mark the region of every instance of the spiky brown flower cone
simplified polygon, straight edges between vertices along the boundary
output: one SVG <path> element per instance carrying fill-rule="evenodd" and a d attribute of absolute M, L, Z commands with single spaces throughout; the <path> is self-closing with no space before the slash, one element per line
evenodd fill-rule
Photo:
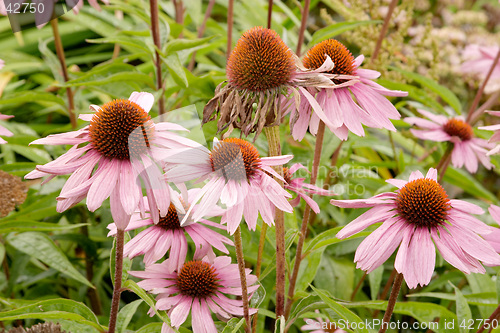
<path fill-rule="evenodd" d="M 44 323 L 35 325 L 30 328 L 26 329 L 22 327 L 19 327 L 13 328 L 6 332 L 7 333 L 70 333 L 72 332 L 67 332 L 62 330 L 60 325 L 59 324 L 55 324 L 51 322 L 48 322 Z M 5 333 L 5 331 L 2 331 L 2 333 Z"/>
<path fill-rule="evenodd" d="M 2 188 L 2 191 L 0 191 L 0 218 L 5 216 L 9 213 L 15 209 L 15 207 L 21 204 L 25 201 L 27 194 L 27 188 L 26 186 L 19 177 L 11 175 L 4 171 L 0 170 L 0 188 Z"/>

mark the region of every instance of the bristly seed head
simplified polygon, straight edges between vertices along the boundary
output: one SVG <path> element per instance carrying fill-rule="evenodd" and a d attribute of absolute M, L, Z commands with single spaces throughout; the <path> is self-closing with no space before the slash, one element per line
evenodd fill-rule
<path fill-rule="evenodd" d="M 158 224 L 156 224 L 157 226 L 162 228 L 166 230 L 171 230 L 182 229 L 181 224 L 180 226 L 180 221 L 182 221 L 185 215 L 177 211 L 176 206 L 172 203 L 171 203 L 168 210 L 167 214 L 163 217 L 160 216 Z"/>
<path fill-rule="evenodd" d="M 424 227 L 433 228 L 443 224 L 450 208 L 450 201 L 446 193 L 440 184 L 432 179 L 425 178 L 421 178 L 408 182 L 405 186 L 399 190 L 396 199 L 397 210 L 400 216 L 404 218 L 407 222 L 419 227 Z"/>
<path fill-rule="evenodd" d="M 326 59 L 327 54 L 336 66 L 328 73 L 342 75 L 352 75 L 355 69 L 354 64 L 354 58 L 350 51 L 341 43 L 334 39 L 329 39 L 315 45 L 314 47 L 309 50 L 302 60 L 305 67 L 311 69 L 316 69 L 322 66 Z M 343 81 L 334 79 L 333 81 L 338 84 Z"/>
<path fill-rule="evenodd" d="M 201 261 L 194 260 L 185 263 L 179 272 L 177 278 L 177 285 L 182 295 L 199 298 L 206 298 L 215 294 L 215 293 L 219 287 L 218 281 L 219 281 L 218 275 L 215 268 L 208 263 Z"/>
<path fill-rule="evenodd" d="M 460 119 L 453 118 L 453 119 L 448 120 L 448 122 L 444 124 L 443 129 L 448 135 L 453 136 L 459 137 L 462 141 L 466 141 L 471 139 L 473 136 L 473 130 L 471 126 L 467 123 L 464 121 Z"/>
<path fill-rule="evenodd" d="M 280 87 L 290 82 L 295 68 L 293 56 L 293 53 L 274 30 L 258 27 L 254 27 L 243 34 L 243 36 L 239 39 L 228 60 L 226 70 L 229 83 L 233 85 L 238 89 L 244 89 L 254 92 L 258 92 L 265 91 Z"/>
<path fill-rule="evenodd" d="M 284 179 L 287 184 L 290 184 L 292 179 L 292 175 L 290 171 L 289 172 L 289 168 L 285 167 L 283 167 L 283 173 Z"/>
<path fill-rule="evenodd" d="M 154 125 L 149 114 L 142 109 L 139 105 L 129 100 L 119 99 L 106 103 L 96 112 L 91 121 L 89 127 L 90 141 L 93 145 L 103 156 L 114 159 L 114 158 L 122 160 L 130 159 L 131 155 L 136 156 L 146 151 L 154 134 Z"/>
<path fill-rule="evenodd" d="M 260 167 L 260 156 L 257 149 L 250 143 L 244 140 L 236 138 L 231 138 L 220 141 L 212 151 L 210 155 L 211 166 L 213 171 L 221 171 L 226 180 L 234 180 L 238 181 L 245 180 L 250 180 L 255 174 Z"/>

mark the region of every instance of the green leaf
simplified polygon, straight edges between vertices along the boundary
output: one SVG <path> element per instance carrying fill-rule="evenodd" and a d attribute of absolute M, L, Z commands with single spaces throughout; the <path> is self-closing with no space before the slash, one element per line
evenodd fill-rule
<path fill-rule="evenodd" d="M 138 300 L 134 301 L 124 306 L 119 312 L 117 317 L 116 330 L 119 333 L 125 333 L 127 327 L 140 304 L 143 302 L 141 298 Z"/>
<path fill-rule="evenodd" d="M 77 228 L 84 226 L 89 224 L 79 224 L 61 225 L 54 223 L 40 222 L 29 220 L 11 220 L 9 221 L 0 221 L 0 233 L 18 232 L 33 231 L 54 231 L 67 230 Z"/>
<path fill-rule="evenodd" d="M 50 93 L 30 90 L 31 91 L 25 91 L 13 93 L 3 97 L 0 101 L 0 105 L 11 104 L 22 104 L 30 102 L 40 103 L 41 102 L 49 102 L 56 103 L 62 106 L 65 106 L 65 101 L 61 98 L 54 95 Z"/>
<path fill-rule="evenodd" d="M 52 195 L 48 195 L 44 197 L 39 196 L 35 202 L 27 203 L 21 205 L 20 210 L 2 219 L 2 221 L 21 220 L 37 220 L 41 219 L 57 214 L 56 207 L 56 199 L 55 201 L 56 194 Z"/>
<path fill-rule="evenodd" d="M 457 169 L 450 166 L 447 170 L 443 178 L 445 181 L 458 187 L 477 198 L 482 198 L 494 202 L 499 202 L 495 195 L 486 189 L 478 180 L 462 169 Z"/>
<path fill-rule="evenodd" d="M 314 291 L 323 301 L 329 308 L 335 312 L 338 316 L 346 321 L 353 323 L 354 322 L 359 323 L 363 321 L 354 313 L 342 305 L 333 300 L 326 292 L 318 289 L 311 285 L 311 287 Z M 367 327 L 358 327 L 353 331 L 359 332 L 363 332 L 368 333 Z"/>
<path fill-rule="evenodd" d="M 167 58 L 162 58 L 175 82 L 180 86 L 184 88 L 188 88 L 188 81 L 186 76 L 185 69 L 181 62 L 177 53 L 169 55 Z"/>
<path fill-rule="evenodd" d="M 75 321 L 95 328 L 104 333 L 104 328 L 100 325 L 96 316 L 91 310 L 82 303 L 67 299 L 52 299 L 38 302 L 13 310 L 2 312 L 0 312 L 0 321 L 10 320 L 27 319 L 29 318 L 46 320 L 51 319 L 65 319 Z"/>
<path fill-rule="evenodd" d="M 40 40 L 39 45 L 39 49 L 44 58 L 45 63 L 47 64 L 50 69 L 55 80 L 59 82 L 64 82 L 64 78 L 61 73 L 61 65 L 57 57 L 47 46 L 49 42 L 53 41 L 53 38 L 48 38 L 50 39 Z"/>
<path fill-rule="evenodd" d="M 471 319 L 472 319 L 472 314 L 470 308 L 466 299 L 460 290 L 450 282 L 450 283 L 453 287 L 455 291 L 456 301 L 456 314 L 458 319 L 458 323 L 467 322 Z M 459 329 L 461 333 L 464 333 L 469 332 L 468 326 L 464 325 L 459 325 Z"/>
<path fill-rule="evenodd" d="M 123 46 L 130 48 L 131 53 L 139 51 L 147 52 L 149 53 L 150 51 L 145 43 L 137 38 L 133 38 L 129 36 L 114 36 L 110 37 L 97 39 L 88 39 L 87 42 L 92 43 L 100 44 L 104 43 L 119 44 Z"/>
<path fill-rule="evenodd" d="M 182 50 L 191 49 L 204 44 L 216 37 L 215 35 L 207 37 L 198 39 L 175 39 L 165 44 L 165 50 L 163 54 L 163 56 L 167 56 L 175 52 Z"/>
<path fill-rule="evenodd" d="M 24 146 L 15 144 L 10 144 L 10 148 L 11 147 L 13 151 L 17 153 L 38 164 L 44 164 L 49 162 L 53 160 L 52 159 L 50 155 L 45 150 L 37 148 Z"/>
<path fill-rule="evenodd" d="M 0 263 L 2 263 L 5 257 L 5 252 L 6 254 L 5 247 L 0 241 Z"/>
<path fill-rule="evenodd" d="M 143 73 L 137 72 L 120 72 L 122 73 L 110 74 L 106 78 L 93 80 L 94 79 L 90 79 L 86 76 L 83 78 L 72 80 L 60 85 L 62 87 L 88 86 L 99 86 L 104 85 L 109 83 L 124 82 L 140 82 L 149 85 L 150 87 L 154 87 L 154 83 L 152 78 L 148 75 Z"/>
<path fill-rule="evenodd" d="M 336 36 L 342 33 L 353 29 L 360 26 L 381 23 L 384 21 L 378 20 L 369 20 L 367 21 L 341 22 L 340 22 L 318 30 L 312 35 L 312 38 L 308 45 L 311 47 L 318 43 L 322 41 Z"/>
<path fill-rule="evenodd" d="M 93 288 L 92 284 L 74 268 L 66 256 L 47 235 L 37 232 L 26 232 L 19 234 L 9 234 L 6 238 L 10 245 L 18 250 L 31 256 L 39 260 L 73 279 L 90 287 Z"/>
<path fill-rule="evenodd" d="M 388 67 L 402 74 L 406 77 L 417 82 L 424 87 L 425 87 L 437 94 L 460 115 L 462 112 L 462 106 L 457 96 L 450 90 L 446 87 L 431 79 L 421 75 L 414 72 L 410 72 L 396 67 Z"/>
<path fill-rule="evenodd" d="M 245 323 L 244 318 L 231 318 L 226 324 L 226 325 L 222 333 L 238 333 L 243 324 Z"/>
<path fill-rule="evenodd" d="M 162 327 L 163 323 L 158 323 L 151 323 L 142 327 L 134 333 L 156 333 L 160 332 Z"/>
<path fill-rule="evenodd" d="M 368 274 L 370 289 L 370 295 L 372 300 L 376 300 L 377 298 L 378 293 L 380 289 L 383 276 L 384 269 L 383 265 L 381 265 L 370 273 Z"/>

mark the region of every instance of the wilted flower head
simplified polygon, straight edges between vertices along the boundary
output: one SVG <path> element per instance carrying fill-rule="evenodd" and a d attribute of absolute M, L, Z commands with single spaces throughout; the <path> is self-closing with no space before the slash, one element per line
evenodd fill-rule
<path fill-rule="evenodd" d="M 463 55 L 466 60 L 460 68 L 462 72 L 477 75 L 482 80 L 484 80 L 492 66 L 495 58 L 500 48 L 499 46 L 484 46 L 473 44 L 466 47 Z M 498 61 L 485 88 L 485 93 L 491 93 L 500 90 L 500 63 Z"/>
<path fill-rule="evenodd" d="M 46 138 L 36 140 L 31 144 L 60 145 L 74 145 L 70 150 L 55 160 L 44 165 L 39 165 L 24 178 L 31 179 L 49 176 L 47 181 L 58 175 L 71 174 L 58 197 L 57 211 L 62 212 L 86 198 L 89 211 L 95 211 L 106 198 L 110 197 L 111 209 L 115 221 L 120 229 L 124 229 L 131 215 L 142 201 L 141 180 L 146 188 L 147 197 L 153 220 L 158 221 L 159 217 L 167 214 L 171 199 L 178 207 L 183 208 L 176 195 L 171 198 L 169 185 L 164 182 L 160 164 L 164 148 L 173 148 L 186 147 L 184 138 L 170 132 L 172 130 L 186 130 L 181 126 L 169 123 L 154 124 L 149 114 L 154 102 L 153 94 L 133 92 L 128 100 L 122 99 L 110 101 L 102 106 L 90 105 L 96 113 L 80 115 L 81 119 L 90 121 L 90 125 L 76 131 L 54 135 L 50 135 Z M 140 210 L 144 211 L 143 205 Z"/>
<path fill-rule="evenodd" d="M 431 120 L 428 120 L 416 117 L 408 117 L 404 119 L 407 123 L 415 125 L 422 129 L 410 129 L 411 133 L 420 139 L 441 142 L 449 142 L 454 144 L 451 159 L 452 165 L 457 168 L 465 167 L 469 172 L 474 173 L 477 171 L 479 161 L 483 164 L 485 168 L 490 169 L 493 167 L 487 155 L 488 150 L 485 148 L 493 148 L 486 140 L 475 137 L 472 127 L 461 117 L 450 118 L 440 115 L 436 115 L 430 112 L 423 110 L 417 110 L 424 116 Z"/>
<path fill-rule="evenodd" d="M 167 311 L 173 327 L 177 328 L 184 323 L 191 312 L 192 333 L 218 333 L 211 316 L 212 312 L 224 318 L 229 319 L 233 316 L 243 316 L 243 301 L 228 298 L 225 294 L 242 296 L 241 282 L 237 264 L 231 264 L 231 257 L 223 256 L 212 260 L 208 259 L 188 261 L 177 271 L 170 271 L 167 263 L 156 264 L 146 267 L 145 271 L 130 271 L 131 275 L 144 279 L 137 284 L 141 287 L 157 295 L 156 309 Z M 246 279 L 248 286 L 248 294 L 252 293 L 258 288 L 256 275 L 250 275 L 250 269 L 246 269 Z M 173 332 L 165 323 L 162 329 L 162 333 Z M 256 309 L 250 309 L 250 314 L 256 313 Z"/>
<path fill-rule="evenodd" d="M 320 119 L 337 136 L 342 140 L 346 140 L 349 131 L 360 136 L 364 136 L 363 125 L 375 128 L 385 128 L 392 131 L 396 130 L 389 119 L 399 119 L 400 115 L 396 108 L 382 95 L 391 96 L 407 96 L 407 92 L 399 91 L 391 91 L 372 81 L 380 76 L 379 72 L 359 68 L 364 58 L 361 54 L 355 59 L 349 50 L 341 43 L 333 39 L 329 39 L 318 44 L 308 51 L 302 62 L 304 67 L 311 70 L 315 70 L 331 78 L 333 84 L 329 87 L 322 82 L 316 85 L 309 85 L 307 89 L 311 95 L 315 95 L 319 107 L 311 107 L 304 105 L 299 108 L 292 108 L 290 116 L 290 126 L 295 140 L 302 140 L 308 128 L 312 134 L 316 134 Z M 333 66 L 327 66 L 328 62 L 333 62 Z M 302 89 L 302 94 L 306 89 Z"/>
<path fill-rule="evenodd" d="M 13 133 L 1 126 L 0 127 L 0 135 L 9 137 L 13 135 Z M 15 116 L 0 114 L 0 120 L 12 118 Z M 0 137 L 0 144 L 3 144 L 7 142 L 8 141 L 6 141 Z"/>
<path fill-rule="evenodd" d="M 68 331 L 63 331 L 60 325 L 59 324 L 55 324 L 51 322 L 45 322 L 47 323 L 42 323 L 35 325 L 30 328 L 26 328 L 20 327 L 13 328 L 6 332 L 7 333 L 72 333 Z"/>
<path fill-rule="evenodd" d="M 293 96 L 292 100 L 296 102 L 300 100 L 300 96 L 295 87 L 310 84 L 322 79 L 312 71 L 300 71 L 296 69 L 297 57 L 273 30 L 260 27 L 254 27 L 243 34 L 243 36 L 239 39 L 228 60 L 226 69 L 228 81 L 220 84 L 215 91 L 215 95 L 204 108 L 204 123 L 215 119 L 218 114 L 218 131 L 228 130 L 228 134 L 235 128 L 241 129 L 245 135 L 255 132 L 257 136 L 265 126 L 274 126 L 280 123 L 282 115 L 282 103 Z M 305 104 L 314 98 L 307 93 Z M 322 82 L 329 82 L 325 78 Z"/>
<path fill-rule="evenodd" d="M 235 138 L 230 138 L 220 141 L 214 140 L 214 146 L 212 152 L 203 146 L 188 149 L 172 150 L 173 154 L 165 159 L 168 164 L 166 171 L 166 179 L 175 183 L 185 182 L 196 179 L 209 179 L 192 202 L 200 202 L 195 213 L 191 207 L 186 216 L 192 216 L 193 221 L 197 221 L 216 205 L 219 199 L 227 208 L 222 217 L 222 223 L 227 223 L 228 233 L 233 234 L 239 225 L 243 216 L 250 229 L 255 230 L 259 211 L 265 223 L 270 225 L 274 224 L 274 206 L 286 212 L 293 212 L 292 208 L 287 200 L 291 195 L 285 190 L 271 176 L 277 177 L 284 181 L 272 168 L 272 166 L 285 164 L 293 157 L 292 155 L 269 157 L 261 157 L 257 149 L 247 141 Z"/>
<path fill-rule="evenodd" d="M 363 240 L 356 251 L 355 260 L 357 267 L 369 273 L 385 262 L 399 246 L 394 265 L 396 270 L 403 275 L 409 288 L 427 285 L 430 281 L 435 267 L 435 246 L 446 261 L 466 274 L 473 273 L 486 273 L 480 261 L 489 266 L 500 266 L 500 257 L 488 242 L 479 236 L 491 233 L 491 227 L 469 214 L 482 214 L 483 210 L 474 204 L 460 200 L 449 199 L 445 191 L 437 181 L 437 171 L 431 168 L 425 177 L 418 171 L 411 173 L 409 180 L 391 179 L 386 181 L 400 189 L 396 193 L 386 192 L 367 199 L 345 200 L 330 200 L 333 205 L 345 208 L 372 208 L 344 227 L 336 236 L 340 239 L 347 238 L 378 222 L 384 223 Z"/>
<path fill-rule="evenodd" d="M 0 169 L 0 189 L 1 187 L 0 196 L 0 218 L 6 216 L 15 209 L 15 207 L 21 204 L 25 201 L 27 194 L 27 187 L 18 176 L 11 175 L 4 171 Z"/>
<path fill-rule="evenodd" d="M 225 245 L 226 244 L 233 246 L 233 242 L 226 237 L 207 227 L 223 228 L 221 225 L 204 219 L 202 219 L 196 223 L 189 219 L 181 226 L 180 222 L 182 221 L 194 198 L 199 189 L 191 189 L 186 193 L 186 197 L 178 197 L 185 205 L 182 213 L 171 203 L 167 214 L 160 218 L 159 222 L 155 224 L 148 212 L 143 219 L 139 212 L 135 212 L 132 216 L 131 220 L 125 230 L 128 231 L 144 227 L 147 227 L 125 244 L 124 251 L 124 257 L 134 258 L 139 255 L 144 255 L 144 262 L 147 267 L 163 258 L 168 251 L 170 251 L 168 262 L 172 270 L 180 269 L 185 261 L 188 249 L 187 238 L 187 234 L 192 239 L 196 247 L 194 258 L 200 259 L 208 255 L 214 256 L 212 247 L 227 254 L 229 253 Z M 216 206 L 207 214 L 207 217 L 222 215 L 223 210 Z M 111 230 L 108 235 L 109 236 L 116 234 L 116 225 L 113 223 L 107 227 Z M 145 201 L 146 211 L 150 211 L 145 197 Z M 197 211 L 195 206 L 193 212 Z"/>

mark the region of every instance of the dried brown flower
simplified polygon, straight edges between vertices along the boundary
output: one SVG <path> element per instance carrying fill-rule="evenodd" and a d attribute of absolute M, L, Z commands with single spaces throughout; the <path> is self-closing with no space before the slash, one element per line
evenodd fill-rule
<path fill-rule="evenodd" d="M 22 182 L 21 178 L 0 170 L 0 218 L 5 216 L 9 213 L 14 210 L 16 206 L 21 204 L 25 201 L 27 193 L 27 189 L 26 185 Z"/>

